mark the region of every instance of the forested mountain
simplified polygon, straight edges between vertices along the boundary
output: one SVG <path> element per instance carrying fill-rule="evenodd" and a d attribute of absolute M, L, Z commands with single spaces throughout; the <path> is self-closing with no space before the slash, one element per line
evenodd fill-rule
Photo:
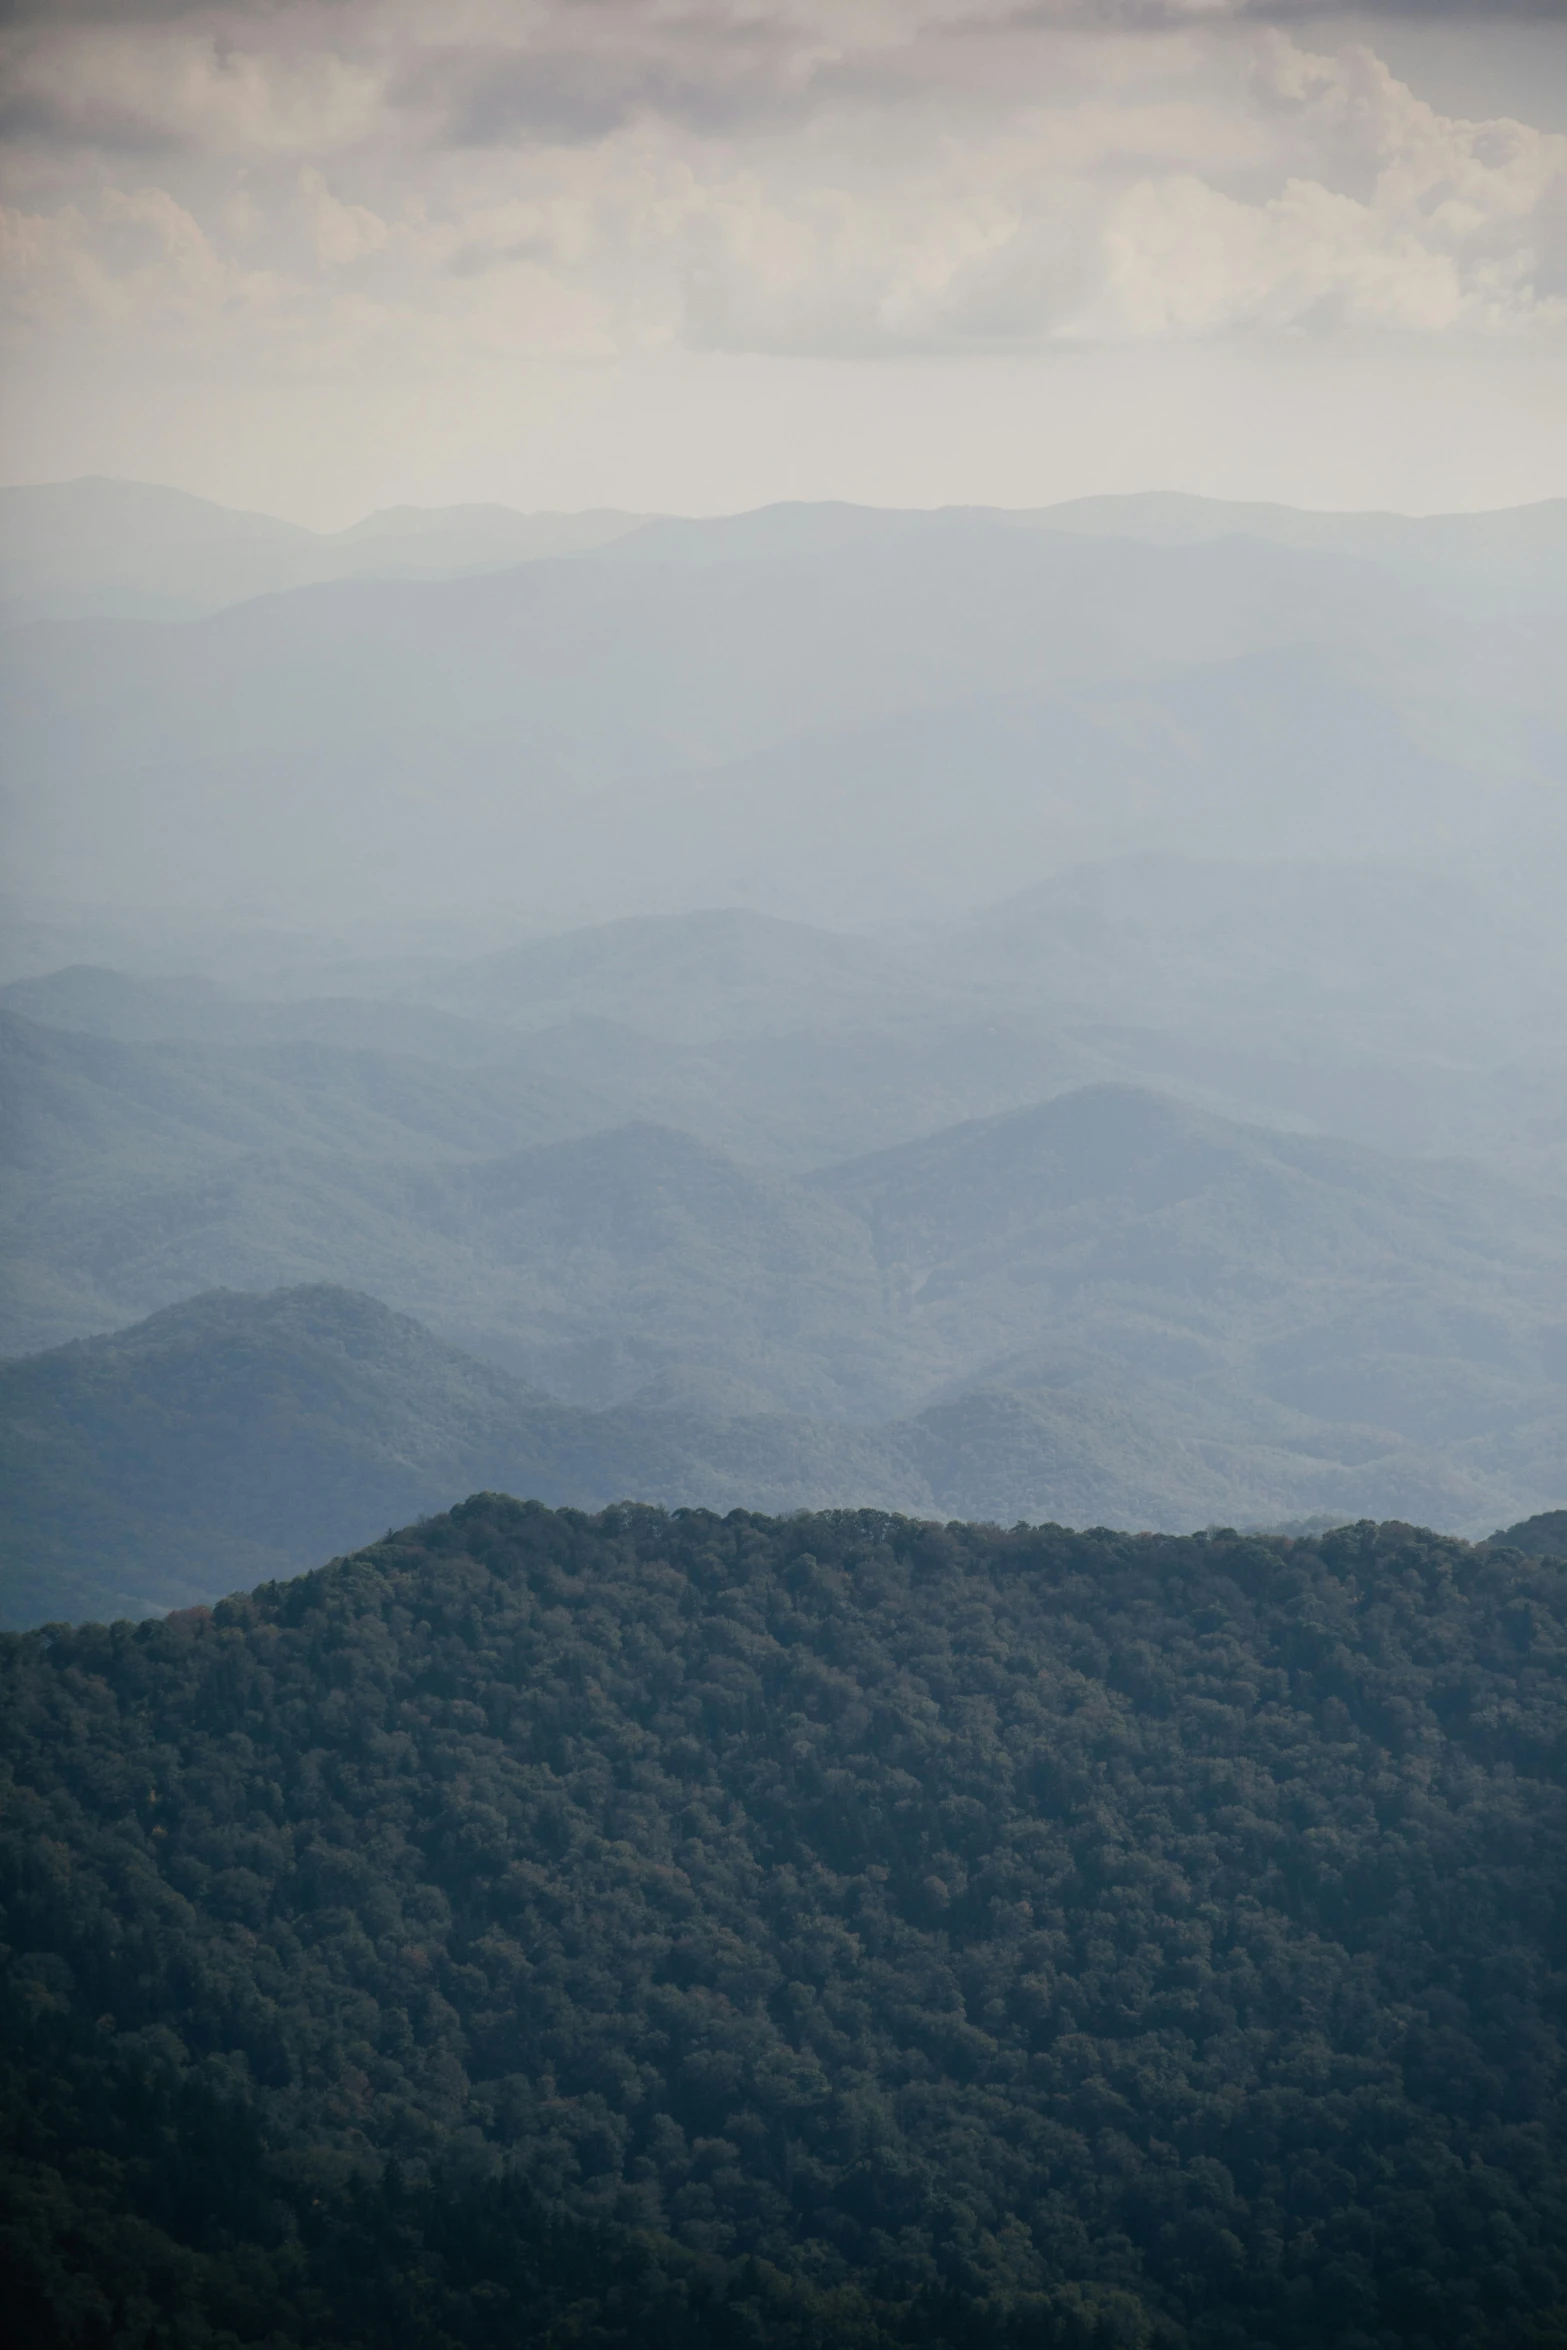
<path fill-rule="evenodd" d="M 186 2343 L 501 2344 L 771 2343 L 1338 2350 L 1357 2342 L 1449 2350 L 1559 2344 L 1567 2327 L 1567 2170 L 1559 1898 L 1567 1856 L 1567 1588 L 1558 1564 L 1369 1523 L 1306 1541 L 934 1527 L 863 1511 L 789 1520 L 619 1509 L 595 1519 L 485 1497 L 308 1577 L 162 1622 L 5 1639 L 0 1730 L 9 1775 L 3 1853 L 8 2293 L 32 2340 L 65 2344 L 152 2319 Z"/>
<path fill-rule="evenodd" d="M 398 509 L 331 537 L 128 484 L 0 492 L 0 732 L 8 902 L 0 1025 L 0 1622 L 0 1718 L 0 2224 L 11 2326 L 48 2350 L 1327 2350 L 1566 2350 L 1567 1088 L 1563 1083 L 1567 507 L 1408 522 L 1147 497 L 1020 514 L 783 507 L 710 521 Z"/>

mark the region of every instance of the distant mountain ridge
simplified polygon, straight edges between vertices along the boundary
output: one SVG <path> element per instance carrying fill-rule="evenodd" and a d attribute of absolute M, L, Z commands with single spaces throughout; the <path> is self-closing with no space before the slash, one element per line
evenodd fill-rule
<path fill-rule="evenodd" d="M 1425 856 L 1560 838 L 1563 699 L 1556 652 L 1567 613 L 1567 563 L 1553 555 L 1555 520 L 1454 519 L 1495 560 L 1427 561 L 1416 522 L 1408 561 L 1309 531 L 1154 528 L 1134 500 L 1120 530 L 982 510 L 905 513 L 803 506 L 704 521 L 525 517 L 475 543 L 472 518 L 350 533 L 309 576 L 172 626 L 70 610 L 0 640 L 8 850 L 17 886 L 38 896 L 117 903 L 220 900 L 240 869 L 255 903 L 313 921 L 418 902 L 461 907 L 478 872 L 509 874 L 534 924 L 727 903 L 847 926 L 972 908 L 1022 880 L 1131 847 L 1170 853 L 1389 859 L 1418 835 Z M 167 559 L 229 562 L 228 541 L 204 539 Z M 125 556 L 147 596 L 159 564 Z"/>
<path fill-rule="evenodd" d="M 479 1488 L 588 1509 L 624 1499 L 717 1509 L 887 1508 L 918 1518 L 1107 1524 L 1203 1523 L 1205 1499 L 1221 1486 L 1263 1516 L 1329 1497 L 1340 1516 L 1360 1517 L 1375 1496 L 1442 1498 L 1439 1473 L 1408 1450 L 1336 1465 L 1196 1434 L 1157 1412 L 1157 1391 L 1078 1383 L 1027 1391 L 981 1386 L 880 1426 L 749 1411 L 741 1394 L 679 1384 L 604 1411 L 562 1403 L 361 1294 L 324 1284 L 257 1295 L 223 1291 L 187 1300 L 125 1330 L 0 1365 L 0 1626 L 133 1616 L 214 1600 L 243 1582 L 287 1575 Z M 1556 1521 L 1542 1516 L 1505 1539 L 1549 1550 Z"/>
<path fill-rule="evenodd" d="M 68 1129 L 34 1126 L 8 1180 L 36 1202 L 12 1228 L 35 1253 L 29 1279 L 162 1287 L 316 1279 L 268 1296 L 197 1296 L 124 1331 L 0 1365 L 4 1590 L 12 1619 L 140 1611 L 212 1596 L 215 1576 L 281 1572 L 479 1485 L 587 1506 L 625 1497 L 718 1507 L 880 1506 L 924 1516 L 1172 1526 L 1387 1514 L 1472 1527 L 1560 1499 L 1567 1427 L 1567 1300 L 1559 1210 L 1468 1168 L 1389 1163 L 1341 1144 L 1240 1129 L 1124 1087 L 1093 1090 L 794 1180 L 741 1167 L 687 1136 L 643 1124 L 489 1158 L 453 1153 L 441 1103 L 423 1161 L 388 1167 L 375 1143 L 391 1104 L 364 1086 L 365 1156 L 258 1153 L 225 1126 L 264 1114 L 216 1095 L 205 1170 L 149 1185 L 163 1142 L 139 1128 L 150 1161 L 119 1204 L 94 1202 Z M 484 1361 L 339 1283 L 377 1281 L 486 1352 Z M 100 1122 L 98 1158 L 124 1173 L 128 1147 Z M 336 1081 L 321 1101 L 341 1140 L 347 1106 Z M 188 1168 L 198 1130 L 188 1122 L 169 1136 Z"/>
<path fill-rule="evenodd" d="M 599 1412 L 557 1402 L 492 1364 L 478 1362 L 368 1297 L 324 1285 L 256 1296 L 221 1291 L 166 1310 L 129 1330 L 0 1366 L 0 1625 L 139 1615 L 217 1598 L 239 1581 L 295 1573 L 305 1561 L 356 1547 L 386 1522 L 433 1511 L 476 1485 L 589 1508 L 629 1496 L 684 1507 L 882 1506 L 943 1519 L 973 1492 L 1054 1494 L 1059 1507 L 1094 1519 L 1139 1505 L 1141 1483 L 1160 1478 L 1160 1442 L 1080 1397 L 1061 1409 L 983 1395 L 883 1428 L 812 1421 L 683 1403 L 678 1394 Z"/>
<path fill-rule="evenodd" d="M 0 487 L 0 627 L 45 617 L 195 617 L 231 602 L 338 577 L 439 576 L 615 546 L 632 562 L 711 564 L 836 550 L 891 534 L 913 535 L 972 517 L 1086 537 L 1119 537 L 1184 548 L 1235 535 L 1382 562 L 1480 568 L 1567 563 L 1567 499 L 1496 511 L 1411 516 L 1389 512 L 1320 511 L 1162 492 L 1091 496 L 1040 508 L 889 509 L 828 502 L 777 505 L 715 518 L 654 517 L 610 509 L 534 512 L 493 502 L 385 508 L 336 531 L 321 531 L 155 484 L 92 476 L 54 483 Z"/>
<path fill-rule="evenodd" d="M 257 595 L 278 593 L 336 578 L 442 577 L 591 549 L 637 527 L 644 518 L 606 510 L 528 515 L 499 504 L 385 509 L 340 532 L 326 533 L 154 485 L 90 477 L 62 483 L 0 489 L 0 628 L 46 619 L 105 618 L 194 619 Z"/>
<path fill-rule="evenodd" d="M 1331 1131 L 1391 1152 L 1479 1156 L 1518 1179 L 1567 1163 L 1567 1101 L 1558 1003 L 1567 979 L 1567 950 L 1548 864 L 1504 888 L 1495 876 L 1138 856 L 1078 867 L 966 917 L 871 936 L 831 932 L 733 908 L 605 923 L 433 961 L 355 962 L 317 952 L 316 970 L 259 972 L 247 991 L 180 967 L 171 943 L 142 975 L 79 963 L 0 986 L 0 1012 L 129 1044 L 351 1047 L 471 1070 L 470 1093 L 571 1096 L 584 1129 L 642 1116 L 695 1133 L 740 1157 L 798 1172 L 1106 1079 L 1140 1083 L 1241 1121 Z"/>
<path fill-rule="evenodd" d="M 346 580 L 247 602 L 182 627 L 65 619 L 0 637 L 7 836 L 16 887 L 61 898 L 221 900 L 239 866 L 258 901 L 309 913 L 464 900 L 480 871 L 513 874 L 533 918 L 739 904 L 807 921 L 892 921 L 978 906 L 1011 885 L 1133 844 L 1166 852 L 1386 859 L 1420 826 L 1447 853 L 1536 822 L 1533 787 L 1560 766 L 1559 616 L 1475 618 L 1442 608 L 1419 578 L 1394 580 L 1359 559 L 1235 538 L 1176 548 L 940 516 L 908 538 L 878 530 L 846 549 L 708 565 L 573 555 L 447 580 Z"/>
<path fill-rule="evenodd" d="M 653 1118 L 611 1123 L 565 1077 L 486 1091 L 464 1072 L 306 1044 L 243 1052 L 124 1046 L 0 1020 L 14 1105 L 4 1215 L 15 1280 L 11 1349 L 119 1323 L 204 1288 L 329 1279 L 367 1289 L 577 1401 L 607 1404 L 674 1370 L 736 1381 L 764 1408 L 877 1419 L 1044 1352 L 1144 1376 L 1165 1356 L 1252 1395 L 1309 1380 L 1312 1416 L 1401 1428 L 1417 1443 L 1454 1433 L 1441 1384 L 1483 1413 L 1475 1434 L 1556 1408 L 1567 1319 L 1567 1205 L 1474 1166 L 1393 1160 L 1340 1142 L 1237 1125 L 1136 1087 L 1092 1086 L 799 1176 L 757 1164 Z M 1422 1405 L 1416 1357 L 1446 1366 Z M 1334 1360 L 1358 1399 L 1354 1410 L 1333 1405 Z"/>
<path fill-rule="evenodd" d="M 36 616 L 0 635 L 0 835 L 16 919 L 0 1010 L 2 1345 L 33 1357 L 86 1338 L 109 1389 L 191 1349 L 241 1397 L 239 1307 L 134 1345 L 124 1327 L 213 1293 L 354 1292 L 419 1320 L 452 1360 L 383 1349 L 325 1414 L 392 1519 L 481 1482 L 559 1478 L 551 1493 L 883 1503 L 923 1513 L 1190 1526 L 1365 1512 L 1480 1530 L 1558 1509 L 1567 1450 L 1567 763 L 1567 505 L 1484 517 L 1315 516 L 1171 497 L 1089 500 L 1035 514 L 790 505 L 714 519 L 396 509 L 327 535 L 136 486 L 86 483 L 0 496 L 0 590 Z M 304 1370 L 353 1350 L 283 1319 L 267 1340 L 304 1489 L 332 1492 Z"/>

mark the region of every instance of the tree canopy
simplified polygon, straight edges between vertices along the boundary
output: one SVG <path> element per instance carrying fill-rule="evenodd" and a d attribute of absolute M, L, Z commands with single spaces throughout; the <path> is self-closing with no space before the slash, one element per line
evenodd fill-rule
<path fill-rule="evenodd" d="M 1437 2349 L 1567 2341 L 1567 1578 L 1553 1561 L 1369 1522 L 1301 1540 L 924 1524 L 861 1511 L 772 1519 L 622 1507 L 591 1517 L 485 1495 L 307 1577 L 157 1622 L 49 1629 L 2 1642 L 9 2247 L 48 2342 L 943 2341 Z"/>

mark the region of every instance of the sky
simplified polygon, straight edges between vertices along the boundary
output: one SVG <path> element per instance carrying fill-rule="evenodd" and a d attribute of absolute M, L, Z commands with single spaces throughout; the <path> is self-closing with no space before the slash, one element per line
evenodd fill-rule
<path fill-rule="evenodd" d="M 495 499 L 525 507 L 719 512 L 791 496 L 1030 505 L 1093 492 L 1152 488 L 1423 512 L 1567 495 L 1567 0 L 1394 0 L 1351 16 L 1306 0 L 247 0 L 14 0 L 0 7 L 0 479 L 45 480 L 95 472 L 160 481 L 331 529 L 378 505 Z"/>

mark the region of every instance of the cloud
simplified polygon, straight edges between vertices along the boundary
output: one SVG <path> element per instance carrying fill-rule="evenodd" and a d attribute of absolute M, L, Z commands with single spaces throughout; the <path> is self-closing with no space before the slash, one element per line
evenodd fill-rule
<path fill-rule="evenodd" d="M 387 221 L 364 205 L 344 203 L 332 194 L 321 171 L 307 166 L 299 175 L 299 189 L 311 219 L 316 255 L 323 268 L 340 267 L 386 247 L 391 237 Z"/>
<path fill-rule="evenodd" d="M 882 6 L 849 0 L 832 9 L 804 0 L 775 0 L 768 6 L 731 5 L 731 0 L 687 0 L 678 8 L 660 7 L 655 0 L 594 0 L 600 20 L 632 20 L 706 30 L 728 26 L 751 35 L 788 23 L 826 24 L 832 16 L 850 24 L 903 25 L 970 19 L 1012 23 L 1073 22 L 1098 27 L 1149 27 L 1226 17 L 1272 21 L 1355 16 L 1433 22 L 1562 21 L 1564 0 L 1363 0 L 1351 11 L 1339 0 L 924 0 L 905 0 Z M 0 0 L 0 25 L 101 26 L 130 29 L 196 20 L 217 25 L 299 19 L 306 12 L 298 0 Z M 488 8 L 492 21 L 505 13 L 534 25 L 564 22 L 581 14 L 579 0 L 551 0 L 529 7 L 524 0 L 514 9 Z M 343 23 L 388 9 L 388 0 L 316 0 L 308 13 Z M 428 21 L 473 22 L 478 12 L 457 4 L 417 11 Z"/>
<path fill-rule="evenodd" d="M 59 31 L 7 45 L 0 119 L 9 139 L 97 150 L 189 149 L 223 155 L 331 150 L 356 142 L 373 130 L 381 110 L 383 74 L 376 64 L 314 45 L 297 50 L 246 45 L 203 29 L 166 25 L 132 30 L 117 22 L 101 29 Z"/>
<path fill-rule="evenodd" d="M 1466 121 L 1438 112 L 1362 41 L 1313 47 L 1310 0 L 766 0 L 443 0 L 282 0 L 275 6 L 137 8 L 10 10 L 4 40 L 9 121 L 7 302 L 14 332 L 35 340 L 87 320 L 124 335 L 182 332 L 263 370 L 460 364 L 463 349 L 579 358 L 664 348 L 838 356 L 989 352 L 1232 334 L 1553 335 L 1567 327 L 1567 139 L 1512 118 Z M 1475 11 L 1386 0 L 1385 13 L 1449 20 Z"/>

